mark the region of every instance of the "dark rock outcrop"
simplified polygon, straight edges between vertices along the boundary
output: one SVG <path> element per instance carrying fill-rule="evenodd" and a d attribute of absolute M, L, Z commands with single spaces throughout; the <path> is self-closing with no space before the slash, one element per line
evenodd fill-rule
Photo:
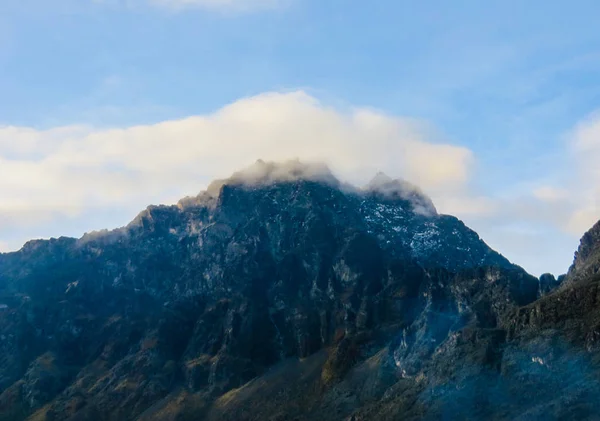
<path fill-rule="evenodd" d="M 548 294 L 559 287 L 562 283 L 564 281 L 564 277 L 560 277 L 557 279 L 554 275 L 549 273 L 545 273 L 540 276 L 539 280 L 540 288 L 539 295 L 544 296 Z"/>

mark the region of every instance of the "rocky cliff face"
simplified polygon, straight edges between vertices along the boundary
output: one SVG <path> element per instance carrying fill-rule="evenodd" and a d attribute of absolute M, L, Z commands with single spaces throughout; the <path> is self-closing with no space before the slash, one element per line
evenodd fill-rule
<path fill-rule="evenodd" d="M 579 248 L 575 254 L 574 262 L 567 275 L 567 279 L 569 283 L 587 279 L 600 272 L 600 220 L 582 237 Z"/>
<path fill-rule="evenodd" d="M 456 218 L 438 214 L 431 200 L 413 185 L 379 175 L 363 190 L 340 184 L 325 167 L 291 163 L 284 166 L 260 162 L 256 166 L 212 184 L 207 191 L 172 206 L 149 207 L 125 228 L 68 239 L 29 242 L 21 251 L 0 256 L 0 420 L 264 420 L 471 419 L 563 416 L 567 404 L 577 403 L 582 418 L 596 412 L 588 394 L 595 393 L 596 303 L 594 291 L 566 288 L 555 291 L 490 249 L 477 235 Z M 576 310 L 571 302 L 584 302 Z M 592 257 L 593 250 L 578 253 Z"/>

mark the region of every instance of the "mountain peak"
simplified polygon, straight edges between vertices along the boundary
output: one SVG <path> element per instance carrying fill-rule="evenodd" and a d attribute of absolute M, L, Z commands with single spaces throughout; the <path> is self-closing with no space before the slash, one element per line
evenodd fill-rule
<path fill-rule="evenodd" d="M 211 203 L 216 203 L 215 199 L 220 196 L 222 187 L 226 185 L 233 185 L 242 186 L 248 188 L 258 188 L 270 186 L 277 183 L 288 182 L 294 182 L 302 180 L 307 181 L 320 182 L 335 188 L 341 188 L 342 184 L 333 174 L 326 164 L 320 163 L 310 163 L 302 162 L 298 159 L 279 162 L 267 161 L 260 159 L 253 164 L 239 171 L 235 172 L 228 178 L 214 180 L 208 185 L 207 189 L 195 197 L 188 197 L 181 199 L 178 203 L 178 207 L 185 208 L 202 204 L 207 205 Z"/>
<path fill-rule="evenodd" d="M 231 184 L 239 184 L 247 186 L 261 186 L 270 185 L 279 182 L 291 182 L 301 180 L 320 182 L 337 187 L 341 184 L 339 181 L 332 173 L 328 166 L 322 163 L 310 163 L 302 162 L 298 159 L 279 162 L 265 161 L 259 159 L 252 165 L 246 168 L 236 172 L 230 177 L 224 180 L 217 180 L 211 184 L 216 185 Z"/>
<path fill-rule="evenodd" d="M 437 215 L 437 211 L 432 201 L 420 188 L 405 180 L 401 179 L 393 179 L 382 172 L 378 172 L 372 180 L 367 185 L 363 190 L 368 193 L 375 194 L 387 199 L 399 199 L 407 201 L 411 204 L 415 213 L 427 216 L 433 216 Z"/>
<path fill-rule="evenodd" d="M 261 161 L 221 182 L 217 195 L 208 190 L 175 206 L 150 206 L 125 228 L 88 234 L 80 240 L 68 239 L 29 243 L 29 248 L 0 258 L 0 419 L 139 420 L 195 419 L 200 421 L 254 419 L 291 419 L 344 421 L 363 405 L 359 402 L 341 413 L 347 401 L 330 401 L 327 393 L 336 393 L 345 377 L 358 385 L 355 396 L 364 388 L 352 373 L 364 373 L 378 394 L 373 403 L 409 384 L 411 396 L 437 384 L 438 373 L 472 364 L 471 355 L 483 355 L 482 367 L 502 363 L 490 350 L 490 346 L 504 347 L 506 335 L 500 331 L 508 315 L 537 298 L 539 282 L 488 247 L 475 233 L 453 216 L 421 217 L 414 208 L 434 209 L 428 198 L 410 183 L 378 174 L 366 189 L 345 189 L 324 165 L 293 162 L 278 164 Z M 269 404 L 271 394 L 296 407 L 288 412 L 270 409 L 245 417 L 245 409 L 223 416 L 222 397 L 238 405 L 241 389 L 259 408 Z M 305 402 L 294 399 L 312 392 L 317 411 L 313 418 L 298 411 Z M 307 391 L 280 392 L 275 388 L 285 384 L 305 386 Z M 261 383 L 275 389 L 246 394 Z M 391 415 L 405 416 L 404 408 Z"/>
<path fill-rule="evenodd" d="M 202 203 L 208 203 L 218 197 L 224 185 L 236 185 L 251 188 L 257 188 L 269 186 L 278 183 L 305 181 L 321 183 L 349 194 L 369 196 L 376 196 L 380 199 L 387 200 L 401 200 L 409 203 L 413 213 L 429 217 L 437 215 L 437 211 L 431 199 L 418 187 L 403 179 L 394 179 L 379 171 L 363 189 L 339 181 L 326 164 L 314 162 L 303 162 L 297 159 L 279 162 L 267 161 L 259 159 L 253 165 L 232 174 L 229 178 L 216 180 L 211 183 L 206 190 L 196 197 L 182 199 L 179 203 L 182 207 Z"/>
<path fill-rule="evenodd" d="M 373 178 L 369 183 L 367 186 L 376 185 L 381 185 L 387 183 L 392 183 L 394 180 L 385 173 L 381 171 L 379 171 Z"/>

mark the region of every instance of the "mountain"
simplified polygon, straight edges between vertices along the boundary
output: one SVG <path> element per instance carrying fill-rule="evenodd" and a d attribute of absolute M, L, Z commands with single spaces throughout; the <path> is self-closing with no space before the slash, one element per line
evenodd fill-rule
<path fill-rule="evenodd" d="M 28 242 L 19 252 L 0 255 L 0 420 L 268 420 L 517 419 L 596 419 L 597 405 L 600 320 L 598 313 L 598 229 L 586 235 L 565 283 L 536 279 L 494 251 L 456 217 L 439 214 L 430 199 L 412 184 L 379 174 L 362 190 L 339 182 L 325 166 L 290 162 L 281 164 L 258 162 L 252 167 L 210 185 L 206 191 L 171 206 L 150 206 L 127 226 L 113 231 L 90 233 L 79 239 L 65 238 Z"/>
<path fill-rule="evenodd" d="M 575 282 L 579 280 L 591 279 L 595 275 L 600 272 L 600 220 L 582 237 L 579 248 L 575 255 L 574 264 L 570 267 L 567 277 L 567 282 Z"/>

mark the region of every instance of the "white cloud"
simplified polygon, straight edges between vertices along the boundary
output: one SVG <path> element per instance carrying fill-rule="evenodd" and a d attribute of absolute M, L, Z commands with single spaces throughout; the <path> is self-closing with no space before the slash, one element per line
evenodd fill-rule
<path fill-rule="evenodd" d="M 279 161 L 297 158 L 307 161 L 324 161 L 341 179 L 363 185 L 378 171 L 383 171 L 394 177 L 402 177 L 418 185 L 442 204 L 439 208 L 443 212 L 452 212 L 452 206 L 444 207 L 444 198 L 465 196 L 474 158 L 470 150 L 444 143 L 432 135 L 429 128 L 413 120 L 389 116 L 376 111 L 364 109 L 342 110 L 329 107 L 303 92 L 270 93 L 240 100 L 219 110 L 214 114 L 121 129 L 98 130 L 81 126 L 63 127 L 42 131 L 20 127 L 0 127 L 0 234 L 3 227 L 24 224 L 47 223 L 60 215 L 75 216 L 92 209 L 101 210 L 142 208 L 149 204 L 176 200 L 178 196 L 196 193 L 212 179 L 225 177 L 259 159 Z"/>
<path fill-rule="evenodd" d="M 439 208 L 444 209 L 444 212 L 455 215 L 466 216 L 472 216 L 482 218 L 487 218 L 496 215 L 500 208 L 500 204 L 497 201 L 485 196 L 481 196 L 470 194 L 467 192 L 459 192 L 459 194 L 437 195 L 435 205 Z"/>
<path fill-rule="evenodd" d="M 107 6 L 137 8 L 147 5 L 177 12 L 192 9 L 200 9 L 224 12 L 243 13 L 258 10 L 274 9 L 286 5 L 290 0 L 91 0 L 95 3 Z"/>

